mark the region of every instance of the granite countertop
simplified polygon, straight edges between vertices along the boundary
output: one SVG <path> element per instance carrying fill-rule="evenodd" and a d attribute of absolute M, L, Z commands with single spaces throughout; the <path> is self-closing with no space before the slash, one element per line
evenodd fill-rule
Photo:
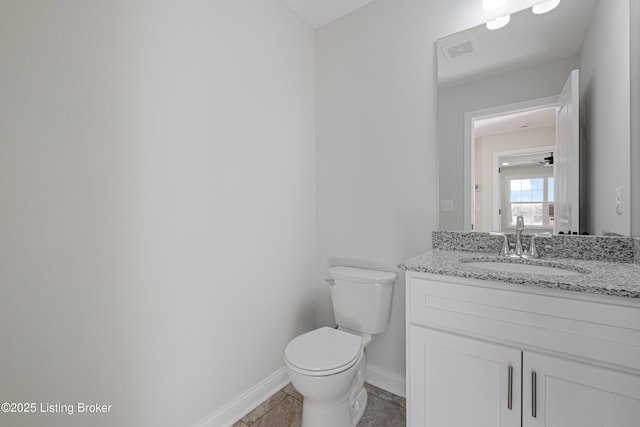
<path fill-rule="evenodd" d="M 452 250 L 435 249 L 410 259 L 399 265 L 402 270 L 421 272 L 455 277 L 459 277 L 508 283 L 512 284 L 565 290 L 632 298 L 640 298 L 640 265 L 633 263 L 623 263 L 562 258 L 526 259 L 512 259 L 484 252 L 476 252 Z M 512 273 L 476 267 L 468 263 L 475 261 L 514 262 L 562 268 L 580 273 L 579 275 L 560 275 Z"/>

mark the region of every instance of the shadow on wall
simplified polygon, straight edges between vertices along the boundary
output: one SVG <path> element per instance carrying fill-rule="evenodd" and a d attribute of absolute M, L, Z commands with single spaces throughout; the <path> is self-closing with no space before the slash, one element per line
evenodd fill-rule
<path fill-rule="evenodd" d="M 294 330 L 292 331 L 294 335 L 292 336 L 296 336 L 302 333 L 307 332 L 307 329 L 302 329 L 297 325 L 302 325 L 315 324 L 316 314 L 316 304 L 315 299 L 307 299 L 301 304 L 300 304 L 295 313 L 295 320 L 292 326 Z"/>
<path fill-rule="evenodd" d="M 585 231 L 591 234 L 597 234 L 597 231 L 591 229 L 593 225 L 593 214 L 591 206 L 591 202 L 587 189 L 592 187 L 594 184 L 590 175 L 585 172 L 588 170 L 593 170 L 592 160 L 589 155 L 591 151 L 590 142 L 589 127 L 585 125 L 589 119 L 592 112 L 589 107 L 591 106 L 592 90 L 592 79 L 580 95 L 580 127 L 579 131 L 580 135 L 579 150 L 580 155 L 579 162 L 580 166 L 579 177 L 580 216 L 579 221 L 581 231 Z"/>
<path fill-rule="evenodd" d="M 368 269 L 374 270 L 394 272 L 399 272 L 395 265 L 392 266 L 387 264 L 362 259 L 345 257 L 330 257 L 328 261 L 328 266 L 345 266 Z"/>

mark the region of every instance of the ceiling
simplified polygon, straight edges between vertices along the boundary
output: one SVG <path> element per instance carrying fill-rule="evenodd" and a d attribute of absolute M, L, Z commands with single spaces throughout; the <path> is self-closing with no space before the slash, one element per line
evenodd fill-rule
<path fill-rule="evenodd" d="M 317 29 L 328 23 L 352 12 L 374 1 L 375 0 L 280 0 L 287 6 L 312 28 Z"/>
<path fill-rule="evenodd" d="M 550 167 L 554 164 L 548 159 L 554 155 L 549 151 L 539 151 L 539 152 L 505 156 L 499 156 L 498 160 L 500 167 L 505 168 L 528 166 L 539 166 Z"/>
<path fill-rule="evenodd" d="M 503 133 L 521 131 L 556 125 L 556 107 L 551 107 L 527 111 L 474 120 L 474 131 L 476 137 L 481 137 Z M 540 165 L 549 166 L 548 162 L 545 162 L 545 157 L 549 156 L 552 152 L 537 150 L 531 150 L 525 154 L 517 154 L 500 156 L 498 160 L 502 167 L 515 167 Z M 555 141 L 549 143 L 549 145 L 555 145 Z"/>
<path fill-rule="evenodd" d="M 525 129 L 531 129 L 556 125 L 556 107 L 547 108 L 527 111 L 474 120 L 474 128 L 475 136 L 479 137 L 517 131 Z"/>
<path fill-rule="evenodd" d="M 559 6 L 548 14 L 534 15 L 529 7 L 511 15 L 511 22 L 504 28 L 493 31 L 487 30 L 484 24 L 438 39 L 438 82 L 442 88 L 467 81 L 494 75 L 499 72 L 505 72 L 559 59 L 578 55 L 597 0 L 562 0 Z"/>

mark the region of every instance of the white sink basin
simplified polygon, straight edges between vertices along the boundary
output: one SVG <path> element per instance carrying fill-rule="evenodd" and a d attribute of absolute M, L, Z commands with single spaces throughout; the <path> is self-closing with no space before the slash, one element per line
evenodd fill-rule
<path fill-rule="evenodd" d="M 549 275 L 568 276 L 583 275 L 584 273 L 567 269 L 556 267 L 531 264 L 506 262 L 484 261 L 475 261 L 471 262 L 466 262 L 467 265 L 479 268 L 493 270 L 510 273 L 541 274 Z"/>

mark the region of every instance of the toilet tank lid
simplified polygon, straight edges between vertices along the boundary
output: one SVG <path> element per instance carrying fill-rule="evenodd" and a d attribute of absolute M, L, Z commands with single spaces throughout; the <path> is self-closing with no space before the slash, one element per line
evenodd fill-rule
<path fill-rule="evenodd" d="M 332 279 L 336 279 L 355 282 L 377 284 L 390 284 L 394 282 L 397 276 L 397 274 L 393 272 L 384 271 L 342 266 L 335 266 L 328 269 L 328 274 Z"/>

